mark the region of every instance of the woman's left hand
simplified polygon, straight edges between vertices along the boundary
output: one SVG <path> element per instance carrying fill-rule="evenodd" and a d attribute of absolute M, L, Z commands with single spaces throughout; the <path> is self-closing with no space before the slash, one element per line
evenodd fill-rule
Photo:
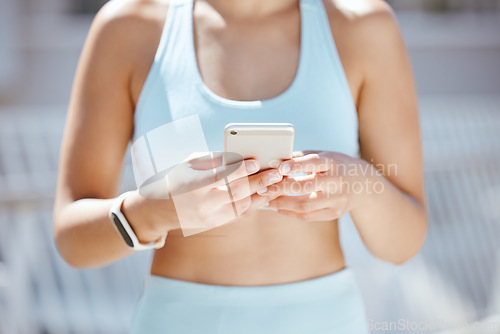
<path fill-rule="evenodd" d="M 361 159 L 353 158 L 343 154 L 334 152 L 306 151 L 294 153 L 293 159 L 282 162 L 279 167 L 280 173 L 286 176 L 281 182 L 268 187 L 266 192 L 259 191 L 260 194 L 273 198 L 267 207 L 285 215 L 292 216 L 307 221 L 327 221 L 337 219 L 354 208 L 358 207 L 370 200 L 374 195 L 383 191 L 385 185 L 380 176 L 380 172 L 372 165 Z M 306 174 L 302 176 L 288 177 L 300 173 Z"/>

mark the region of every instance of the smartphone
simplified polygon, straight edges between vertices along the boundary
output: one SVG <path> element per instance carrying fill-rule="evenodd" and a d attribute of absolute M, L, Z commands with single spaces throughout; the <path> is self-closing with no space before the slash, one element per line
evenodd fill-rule
<path fill-rule="evenodd" d="M 251 158 L 255 159 L 260 163 L 260 171 L 271 168 L 277 168 L 281 162 L 292 158 L 295 132 L 294 126 L 289 123 L 231 123 L 226 125 L 224 132 L 224 165 L 235 163 L 244 159 Z"/>

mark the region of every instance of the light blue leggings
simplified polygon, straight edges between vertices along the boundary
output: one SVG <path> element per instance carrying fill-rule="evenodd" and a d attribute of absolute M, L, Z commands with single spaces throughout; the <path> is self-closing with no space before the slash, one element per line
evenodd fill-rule
<path fill-rule="evenodd" d="M 351 270 L 347 268 L 338 272 L 317 278 L 291 283 L 263 286 L 222 286 L 196 283 L 155 276 L 148 276 L 134 316 L 131 333 L 136 334 L 253 334 L 333 334 L 367 334 L 363 302 L 357 286 L 354 281 Z"/>

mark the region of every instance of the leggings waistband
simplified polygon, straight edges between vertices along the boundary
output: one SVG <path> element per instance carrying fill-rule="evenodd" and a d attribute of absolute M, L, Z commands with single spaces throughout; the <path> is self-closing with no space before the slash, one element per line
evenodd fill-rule
<path fill-rule="evenodd" d="M 289 283 L 258 286 L 229 286 L 206 284 L 180 280 L 152 275 L 146 277 L 144 283 L 144 294 L 151 298 L 167 300 L 171 302 L 180 301 L 184 302 L 207 303 L 213 304 L 222 303 L 226 305 L 233 304 L 277 304 L 332 298 L 345 294 L 357 293 L 357 288 L 350 268 L 345 268 L 339 271 L 320 277 Z"/>

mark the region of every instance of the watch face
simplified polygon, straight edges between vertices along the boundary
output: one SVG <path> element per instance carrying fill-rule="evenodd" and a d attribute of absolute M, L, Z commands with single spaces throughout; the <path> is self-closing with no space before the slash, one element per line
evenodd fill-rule
<path fill-rule="evenodd" d="M 114 223 L 120 234 L 126 243 L 129 247 L 133 247 L 134 245 L 132 240 L 125 229 L 124 228 L 118 217 L 115 213 L 112 213 L 112 218 Z"/>

